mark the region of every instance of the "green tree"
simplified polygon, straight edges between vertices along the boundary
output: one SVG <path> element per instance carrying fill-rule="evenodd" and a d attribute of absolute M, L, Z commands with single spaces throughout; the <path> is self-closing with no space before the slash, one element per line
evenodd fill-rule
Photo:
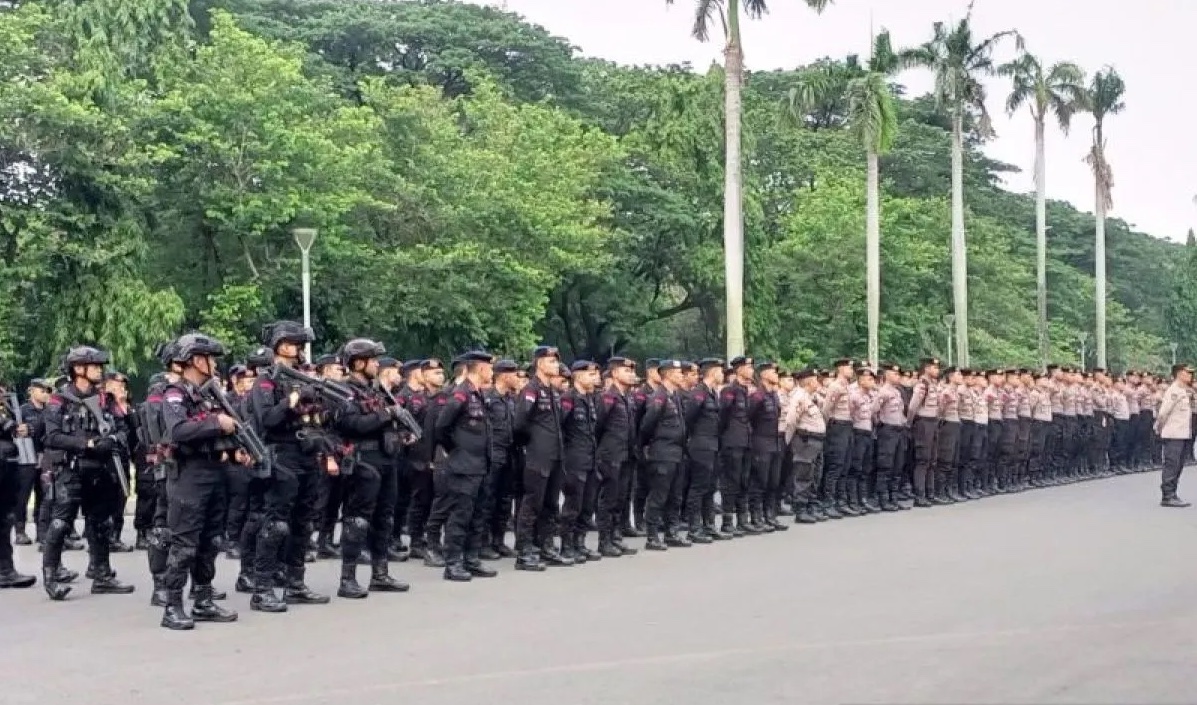
<path fill-rule="evenodd" d="M 982 79 L 997 72 L 992 54 L 1002 40 L 1013 36 L 1022 45 L 1021 36 L 1013 30 L 999 32 L 983 39 L 975 37 L 971 21 L 973 4 L 970 0 L 968 13 L 952 28 L 940 22 L 934 23 L 933 38 L 922 46 L 902 53 L 905 65 L 926 67 L 935 73 L 934 95 L 938 103 L 947 110 L 951 121 L 952 157 L 952 259 L 953 306 L 959 363 L 964 367 L 970 364 L 968 296 L 968 268 L 965 236 L 963 167 L 965 116 L 971 112 L 976 116 L 976 131 L 982 138 L 993 132 L 986 106 L 986 90 Z"/>
<path fill-rule="evenodd" d="M 743 228 L 741 154 L 742 145 L 741 110 L 744 69 L 744 52 L 740 33 L 741 10 L 749 19 L 758 19 L 767 12 L 767 0 L 696 0 L 693 36 L 703 43 L 709 39 L 712 24 L 718 17 L 724 30 L 725 46 L 725 182 L 723 222 L 726 289 L 726 329 L 728 358 L 744 353 L 743 300 L 744 237 Z M 802 0 L 806 5 L 817 12 L 822 12 L 832 0 Z M 673 4 L 674 0 L 666 0 L 667 4 Z"/>
<path fill-rule="evenodd" d="M 1045 138 L 1047 117 L 1053 115 L 1063 133 L 1068 134 L 1073 114 L 1083 105 L 1084 73 L 1080 68 L 1070 62 L 1058 62 L 1047 68 L 1038 57 L 1024 52 L 1015 60 L 999 68 L 999 73 L 1012 79 L 1013 87 L 1006 103 L 1007 111 L 1012 115 L 1024 106 L 1028 107 L 1034 121 L 1035 147 L 1034 175 L 1036 192 L 1037 292 L 1038 312 L 1038 336 L 1041 368 L 1047 367 L 1050 347 L 1047 320 L 1047 251 Z"/>

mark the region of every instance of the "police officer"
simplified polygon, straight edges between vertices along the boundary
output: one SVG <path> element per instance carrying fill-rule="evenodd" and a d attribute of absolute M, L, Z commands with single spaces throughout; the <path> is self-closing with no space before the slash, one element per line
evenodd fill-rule
<path fill-rule="evenodd" d="M 808 367 L 798 372 L 796 376 L 797 386 L 791 396 L 782 422 L 785 429 L 785 439 L 793 455 L 795 486 L 795 522 L 808 524 L 820 521 L 819 506 L 819 493 L 821 482 L 821 459 L 826 432 L 826 425 L 819 402 L 815 396 L 819 383 L 816 371 Z"/>
<path fill-rule="evenodd" d="M 600 477 L 600 484 L 596 522 L 599 533 L 599 551 L 603 556 L 616 557 L 636 554 L 638 550 L 624 545 L 622 520 L 630 505 L 632 485 L 636 470 L 638 439 L 636 430 L 637 406 L 633 395 L 636 378 L 636 362 L 625 357 L 612 357 L 607 364 L 609 379 L 606 387 L 600 396 L 596 429 L 597 442 L 596 469 Z"/>
<path fill-rule="evenodd" d="M 305 567 L 304 558 L 314 519 L 314 510 L 321 468 L 314 453 L 305 450 L 301 444 L 301 432 L 306 426 L 302 416 L 318 398 L 309 390 L 295 389 L 268 374 L 259 376 L 250 395 L 249 404 L 255 419 L 274 455 L 272 476 L 260 486 L 262 519 L 255 541 L 252 610 L 267 612 L 286 612 L 288 604 L 327 604 L 330 598 L 311 590 L 304 582 Z M 298 369 L 304 344 L 315 340 L 312 331 L 293 321 L 277 321 L 263 328 L 262 343 L 274 353 L 274 365 Z M 280 570 L 280 554 L 285 568 L 285 598 L 280 600 L 273 590 Z"/>
<path fill-rule="evenodd" d="M 585 544 L 587 530 L 586 521 L 594 513 L 594 501 L 597 490 L 595 459 L 597 447 L 597 401 L 594 394 L 600 380 L 599 364 L 586 360 L 577 360 L 571 365 L 572 387 L 561 397 L 563 441 L 562 486 L 563 504 L 558 527 L 564 557 L 578 563 L 601 559 L 601 554 L 588 549 Z"/>
<path fill-rule="evenodd" d="M 169 499 L 168 522 L 170 546 L 166 570 L 161 582 L 159 601 L 166 602 L 161 626 L 173 630 L 193 630 L 196 621 L 233 622 L 238 615 L 215 604 L 212 584 L 216 570 L 215 564 L 224 527 L 227 464 L 236 460 L 238 445 L 229 437 L 237 428 L 237 420 L 222 411 L 199 391 L 217 372 L 216 359 L 225 353 L 219 341 L 201 333 L 189 333 L 180 337 L 173 346 L 173 360 L 183 366 L 181 378 L 164 388 L 161 409 L 163 426 L 177 453 L 177 463 L 168 471 L 166 493 Z M 189 576 L 193 579 L 195 600 L 191 616 L 184 611 L 182 592 Z"/>
<path fill-rule="evenodd" d="M 119 449 L 126 486 L 132 482 L 131 468 L 133 464 L 132 448 L 138 433 L 138 417 L 129 403 L 127 386 L 128 377 L 116 370 L 105 373 L 103 391 L 111 401 L 114 419 L 118 427 L 124 431 L 127 444 Z M 110 552 L 134 552 L 134 547 L 122 541 L 126 503 L 127 497 L 116 495 L 112 509 L 112 534 L 110 540 Z"/>
<path fill-rule="evenodd" d="M 899 387 L 901 367 L 892 363 L 883 363 L 881 369 L 883 382 L 877 392 L 878 422 L 875 441 L 876 492 L 882 511 L 897 511 L 903 508 L 895 499 L 901 483 L 900 470 L 905 458 L 906 428 L 905 402 Z"/>
<path fill-rule="evenodd" d="M 939 360 L 935 358 L 926 358 L 920 361 L 919 370 L 919 380 L 914 384 L 913 393 L 907 408 L 907 423 L 911 427 L 914 450 L 913 480 L 915 495 L 915 506 L 926 507 L 931 506 L 928 490 L 928 480 L 934 467 L 939 417 Z"/>
<path fill-rule="evenodd" d="M 515 396 L 519 389 L 519 365 L 511 360 L 500 360 L 493 365 L 494 383 L 483 391 L 491 430 L 489 464 L 486 480 L 487 489 L 482 509 L 484 524 L 488 530 L 487 540 L 480 552 L 481 559 L 490 560 L 515 556 L 514 551 L 504 543 L 508 524 L 511 517 L 516 479 L 515 475 L 520 453 L 516 446 L 513 432 Z"/>
<path fill-rule="evenodd" d="M 170 533 L 168 522 L 169 502 L 167 492 L 167 477 L 176 462 L 173 446 L 168 435 L 163 414 L 164 393 L 167 387 L 180 381 L 183 367 L 177 360 L 175 341 L 171 341 L 158 347 L 156 354 L 165 370 L 151 378 L 146 398 L 139 410 L 146 447 L 145 454 L 147 480 L 152 484 L 153 505 L 143 510 L 149 513 L 147 539 L 147 562 L 154 586 L 150 606 L 163 607 L 167 605 L 163 583 L 169 555 Z M 138 489 L 139 495 L 137 508 L 139 520 L 143 509 L 141 503 L 142 481 L 139 473 Z"/>
<path fill-rule="evenodd" d="M 17 515 L 17 498 L 20 493 L 20 474 L 17 455 L 17 450 L 14 440 L 18 427 L 23 427 L 23 433 L 28 434 L 30 427 L 26 424 L 18 424 L 12 416 L 5 414 L 0 417 L 0 447 L 0 588 L 28 588 L 35 584 L 36 580 L 34 576 L 23 575 L 15 570 L 12 545 L 10 541 L 10 530 L 14 523 Z M 26 507 L 20 506 L 21 526 L 23 528 Z M 8 410 L 5 406 L 0 405 L 0 413 Z"/>
<path fill-rule="evenodd" d="M 841 359 L 834 362 L 834 378 L 826 387 L 822 407 L 823 415 L 827 422 L 827 433 L 824 448 L 825 471 L 823 475 L 821 492 L 824 511 L 829 518 L 838 519 L 848 515 L 845 487 L 851 460 L 852 426 L 850 403 L 850 387 L 853 373 L 852 360 Z"/>
<path fill-rule="evenodd" d="M 428 528 L 435 495 L 434 478 L 434 466 L 436 441 L 434 431 L 435 424 L 434 406 L 445 380 L 444 366 L 439 359 L 431 358 L 422 361 L 409 383 L 412 387 L 410 396 L 406 400 L 407 408 L 425 432 L 420 441 L 408 449 L 406 454 L 411 488 L 411 498 L 407 521 L 411 539 L 411 557 L 423 558 L 426 564 L 444 566 L 443 558 L 440 554 L 439 531 L 435 541 L 428 541 Z"/>
<path fill-rule="evenodd" d="M 110 361 L 107 353 L 93 347 L 81 346 L 68 350 L 63 365 L 70 381 L 52 395 L 45 415 L 46 431 L 45 444 L 53 469 L 53 503 L 43 559 L 43 585 L 51 600 L 64 600 L 72 588 L 59 581 L 63 546 L 76 514 L 82 509 L 88 529 L 89 572 L 94 576 L 91 588 L 92 594 L 129 594 L 135 587 L 118 582 L 109 562 L 109 544 L 112 532 L 111 508 L 117 503 L 122 491 L 116 475 L 124 470 L 115 466 L 114 455 L 128 440 L 116 434 L 104 435 L 99 434 L 101 424 L 116 428 L 110 400 L 100 390 L 105 366 Z M 88 409 L 95 397 L 101 418 Z"/>
<path fill-rule="evenodd" d="M 732 372 L 732 379 L 720 392 L 720 486 L 722 517 L 721 531 L 736 538 L 751 533 L 758 533 L 751 524 L 748 512 L 746 485 L 751 465 L 750 443 L 751 429 L 748 413 L 748 398 L 752 390 L 754 359 L 739 355 L 728 362 Z"/>
<path fill-rule="evenodd" d="M 453 388 L 437 417 L 435 430 L 438 443 L 448 451 L 448 456 L 437 478 L 437 501 L 445 510 L 445 560 L 444 580 L 461 582 L 470 581 L 473 577 L 494 578 L 498 573 L 481 562 L 480 552 L 486 537 L 485 515 L 486 491 L 485 481 L 490 465 L 491 430 L 483 391 L 493 383 L 493 356 L 481 351 L 472 351 L 459 356 L 464 368 L 464 380 Z"/>
<path fill-rule="evenodd" d="M 687 445 L 687 463 L 689 467 L 690 482 L 686 498 L 685 515 L 689 523 L 691 542 L 701 544 L 732 538 L 730 534 L 722 534 L 715 525 L 714 518 L 713 493 L 717 478 L 717 466 L 719 458 L 719 432 L 720 408 L 718 388 L 723 384 L 723 359 L 707 358 L 699 361 L 698 366 L 701 378 L 698 384 L 683 397 L 683 407 L 688 434 Z"/>
<path fill-rule="evenodd" d="M 548 542 L 548 535 L 556 520 L 560 489 L 561 461 L 563 454 L 560 393 L 554 388 L 560 373 L 559 353 L 556 347 L 540 346 L 533 351 L 535 373 L 517 399 L 514 420 L 515 431 L 525 439 L 525 467 L 523 475 L 523 496 L 518 513 L 516 535 L 517 569 L 539 571 L 544 569 L 541 558 L 554 565 L 570 565 Z"/>
<path fill-rule="evenodd" d="M 1189 391 L 1193 378 L 1193 370 L 1187 364 L 1177 364 L 1172 367 L 1173 381 L 1163 395 L 1160 411 L 1154 422 L 1154 430 L 1163 443 L 1164 467 L 1161 476 L 1161 506 L 1183 508 L 1191 505 L 1178 497 L 1177 489 L 1184 462 L 1183 452 L 1192 433 L 1192 415 Z"/>
<path fill-rule="evenodd" d="M 677 467 L 684 459 L 686 440 L 685 420 L 678 397 L 684 366 L 679 360 L 663 360 L 660 364 L 661 386 L 648 401 L 639 430 L 640 443 L 645 449 L 649 472 L 649 493 L 646 504 L 645 521 L 648 537 L 645 548 L 649 550 L 666 550 L 668 545 L 684 547 L 690 545 L 690 541 L 679 541 L 675 535 L 669 545 L 662 539 L 662 532 L 667 529 L 664 512 L 677 471 Z"/>
<path fill-rule="evenodd" d="M 32 540 L 26 530 L 29 502 L 31 495 L 34 500 L 33 513 L 35 524 L 35 534 L 40 542 L 44 537 L 36 531 L 36 519 L 44 500 L 44 489 L 38 481 L 38 464 L 18 465 L 16 496 L 13 507 L 14 545 L 32 545 Z M 14 430 L 14 436 L 31 438 L 37 458 L 40 459 L 44 451 L 44 411 L 53 389 L 48 380 L 37 378 L 30 381 L 27 391 L 28 400 L 20 406 L 21 416 L 25 427 L 23 431 L 18 425 Z"/>
<path fill-rule="evenodd" d="M 751 431 L 750 443 L 751 455 L 748 488 L 748 503 L 750 523 L 759 532 L 771 532 L 789 528 L 778 521 L 776 514 L 781 467 L 782 438 L 778 431 L 781 411 L 778 396 L 778 371 L 775 363 L 765 362 L 757 366 L 758 385 L 750 394 L 748 413 Z"/>
<path fill-rule="evenodd" d="M 849 404 L 852 423 L 852 452 L 845 484 L 848 501 L 845 512 L 851 515 L 859 515 L 872 511 L 880 511 L 880 506 L 872 502 L 869 490 L 873 485 L 871 481 L 875 455 L 874 430 L 877 413 L 877 395 L 875 389 L 875 372 L 866 365 L 859 365 L 854 371 L 856 381 L 849 391 Z"/>
<path fill-rule="evenodd" d="M 342 466 L 341 480 L 344 502 L 341 549 L 342 563 L 338 597 L 350 599 L 366 598 L 369 591 L 406 592 L 410 586 L 389 576 L 389 544 L 393 532 L 394 504 L 397 493 L 397 460 L 405 440 L 396 423 L 399 408 L 379 385 L 380 359 L 386 352 L 382 344 L 369 339 L 359 338 L 348 341 L 341 349 L 340 356 L 349 372 L 347 383 L 354 394 L 353 401 L 340 410 L 336 418 L 337 429 L 350 451 Z M 357 564 L 363 548 L 369 548 L 372 572 L 368 591 L 356 581 Z"/>

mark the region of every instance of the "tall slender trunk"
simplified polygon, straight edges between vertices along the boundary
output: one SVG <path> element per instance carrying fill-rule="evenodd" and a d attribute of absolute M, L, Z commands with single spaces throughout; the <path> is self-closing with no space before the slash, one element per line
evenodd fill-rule
<path fill-rule="evenodd" d="M 1098 182 L 1096 189 L 1095 256 L 1096 347 L 1097 366 L 1103 369 L 1107 367 L 1106 322 L 1106 267 L 1105 236 L 1106 202 L 1102 185 Z"/>
<path fill-rule="evenodd" d="M 729 5 L 729 37 L 725 55 L 725 165 L 724 232 L 726 294 L 726 343 L 728 359 L 744 354 L 743 293 L 744 246 L 742 215 L 741 170 L 741 93 L 743 69 L 743 54 L 740 42 L 738 22 L 738 8 L 734 2 Z"/>
<path fill-rule="evenodd" d="M 1036 218 L 1037 270 L 1038 337 L 1040 368 L 1044 370 L 1049 362 L 1049 338 L 1047 316 L 1046 234 L 1045 137 L 1045 118 L 1041 115 L 1035 118 L 1035 160 Z"/>
<path fill-rule="evenodd" d="M 879 364 L 880 273 L 879 174 L 878 154 L 870 148 L 867 154 L 867 193 L 866 238 L 867 298 L 868 356 L 870 364 L 875 367 Z"/>
<path fill-rule="evenodd" d="M 963 126 L 961 108 L 957 106 L 953 119 L 952 142 L 951 156 L 952 160 L 952 222 L 951 245 L 953 300 L 955 323 L 957 365 L 967 368 L 970 364 L 968 329 L 967 260 L 964 219 L 963 176 L 963 146 L 962 142 Z"/>

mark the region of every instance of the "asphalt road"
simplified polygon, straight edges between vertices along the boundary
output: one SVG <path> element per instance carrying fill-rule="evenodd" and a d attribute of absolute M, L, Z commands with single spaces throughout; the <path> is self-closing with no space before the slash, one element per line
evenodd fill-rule
<path fill-rule="evenodd" d="M 281 616 L 251 613 L 246 596 L 232 595 L 227 603 L 242 613 L 232 625 L 201 624 L 191 633 L 171 633 L 157 626 L 161 611 L 150 608 L 143 553 L 115 556 L 120 577 L 139 584 L 132 596 L 91 596 L 83 579 L 66 603 L 50 603 L 40 589 L 0 592 L 0 703 L 51 705 L 325 705 L 509 703 L 524 705 L 763 705 L 777 703 L 1192 703 L 1197 691 L 1197 511 L 1159 508 L 1155 474 L 1120 477 L 952 506 L 796 527 L 787 532 L 531 574 L 515 573 L 507 561 L 496 580 L 446 584 L 436 570 L 401 563 L 395 572 L 414 584 L 411 593 L 303 607 Z M 326 560 L 309 571 L 311 585 L 334 591 L 338 566 Z M 236 567 L 222 558 L 218 585 L 231 589 Z M 17 560 L 27 572 L 36 566 L 37 554 L 25 548 Z M 84 553 L 66 553 L 71 568 L 84 569 Z"/>

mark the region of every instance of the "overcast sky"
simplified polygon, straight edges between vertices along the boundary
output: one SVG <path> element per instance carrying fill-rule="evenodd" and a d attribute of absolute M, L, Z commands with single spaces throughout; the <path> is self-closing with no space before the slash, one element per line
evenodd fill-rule
<path fill-rule="evenodd" d="M 1104 65 L 1114 65 L 1127 83 L 1126 111 L 1107 120 L 1108 155 L 1115 177 L 1113 214 L 1154 235 L 1179 240 L 1197 221 L 1195 165 L 1197 161 L 1197 141 L 1190 126 L 1197 115 L 1193 59 L 1197 10 L 1196 0 L 1139 0 L 1130 4 L 1113 0 L 977 0 L 973 24 L 978 35 L 1016 27 L 1026 37 L 1027 49 L 1047 61 L 1072 60 L 1091 73 Z M 771 0 L 769 16 L 744 26 L 747 67 L 754 70 L 793 68 L 824 56 L 868 53 L 870 22 L 890 30 L 898 47 L 920 43 L 930 36 L 932 22 L 963 17 L 968 0 L 835 0 L 821 18 L 806 8 L 802 0 Z M 661 0 L 490 0 L 569 40 L 585 54 L 631 64 L 691 63 L 700 70 L 721 57 L 719 44 L 701 44 L 689 36 L 695 0 L 679 0 L 670 8 Z M 1047 140 L 1047 191 L 1049 198 L 1067 200 L 1086 212 L 1093 209 L 1092 177 L 1083 160 L 1090 143 L 1092 119 L 1081 115 L 1067 138 L 1052 128 Z M 1008 187 L 1016 191 L 1032 191 L 1033 127 L 1027 112 L 1008 118 L 1003 111 L 1009 82 L 993 79 L 990 104 L 999 136 L 986 149 L 992 157 L 1019 167 L 1024 171 L 1010 177 Z M 899 78 L 914 93 L 930 90 L 930 75 L 912 70 Z"/>

